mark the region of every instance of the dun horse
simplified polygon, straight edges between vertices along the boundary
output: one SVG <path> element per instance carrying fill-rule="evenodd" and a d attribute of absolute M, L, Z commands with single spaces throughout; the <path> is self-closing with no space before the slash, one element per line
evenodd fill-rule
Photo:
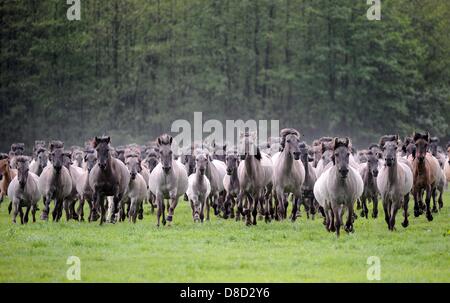
<path fill-rule="evenodd" d="M 115 215 L 119 210 L 119 206 L 122 199 L 123 199 L 129 183 L 130 175 L 124 163 L 120 160 L 112 157 L 110 151 L 110 137 L 95 137 L 94 144 L 94 148 L 96 149 L 98 161 L 89 174 L 89 183 L 94 192 L 94 204 L 96 209 L 100 211 L 101 216 L 100 221 L 101 226 L 106 220 L 106 212 L 105 197 L 109 196 L 113 196 L 113 202 L 112 219 L 114 223 Z"/>

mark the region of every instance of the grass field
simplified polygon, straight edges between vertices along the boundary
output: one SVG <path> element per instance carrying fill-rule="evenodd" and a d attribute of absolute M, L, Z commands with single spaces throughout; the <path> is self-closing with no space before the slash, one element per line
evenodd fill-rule
<path fill-rule="evenodd" d="M 155 228 L 155 215 L 146 214 L 144 220 L 133 225 L 129 223 L 108 224 L 101 227 L 97 223 L 77 222 L 44 222 L 38 219 L 37 223 L 25 225 L 13 225 L 7 211 L 7 201 L 0 207 L 0 282 L 67 282 L 66 272 L 69 267 L 66 263 L 68 256 L 78 256 L 81 261 L 81 282 L 297 282 L 368 282 L 366 274 L 369 267 L 367 260 L 369 256 L 378 256 L 381 262 L 381 282 L 450 282 L 450 193 L 446 192 L 443 209 L 440 214 L 435 214 L 433 222 L 428 222 L 424 216 L 418 218 L 410 217 L 410 225 L 406 230 L 401 226 L 402 214 L 397 215 L 397 231 L 389 233 L 382 210 L 378 219 L 357 219 L 355 223 L 355 233 L 348 235 L 344 232 L 338 240 L 334 234 L 326 232 L 321 219 L 307 220 L 305 214 L 294 223 L 289 221 L 266 224 L 262 220 L 257 226 L 246 227 L 243 222 L 215 218 L 202 224 L 193 224 L 187 202 L 180 201 L 174 215 L 174 224 L 170 227 Z"/>

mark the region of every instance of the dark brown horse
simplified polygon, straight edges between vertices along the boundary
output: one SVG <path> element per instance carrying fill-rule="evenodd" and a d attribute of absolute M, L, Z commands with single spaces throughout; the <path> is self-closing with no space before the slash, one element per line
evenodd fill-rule
<path fill-rule="evenodd" d="M 122 199 L 123 199 L 130 180 L 130 175 L 127 168 L 124 163 L 120 160 L 112 157 L 110 150 L 110 137 L 95 137 L 94 144 L 94 148 L 96 149 L 98 161 L 89 174 L 89 183 L 94 192 L 94 207 L 101 212 L 100 226 L 106 221 L 106 213 L 105 198 L 108 196 L 114 196 L 114 204 L 113 215 L 111 219 L 114 223 L 115 215 L 119 210 L 119 206 Z"/>
<path fill-rule="evenodd" d="M 10 162 L 9 157 L 7 154 L 1 153 L 0 156 L 0 205 L 3 201 L 5 195 L 6 197 L 8 187 L 13 178 L 17 175 L 17 171 L 15 169 L 11 169 L 10 166 Z M 12 203 L 10 202 L 8 206 L 8 210 L 10 214 L 12 207 Z"/>
<path fill-rule="evenodd" d="M 426 194 L 425 202 L 426 206 L 426 216 L 429 222 L 433 220 L 430 207 L 430 200 L 436 188 L 437 177 L 438 169 L 440 169 L 437 159 L 427 152 L 430 139 L 429 133 L 424 134 L 414 133 L 414 140 L 416 148 L 415 156 L 412 163 L 413 169 L 413 184 L 414 208 L 414 214 L 417 218 L 420 214 L 420 201 L 421 201 L 424 190 Z"/>

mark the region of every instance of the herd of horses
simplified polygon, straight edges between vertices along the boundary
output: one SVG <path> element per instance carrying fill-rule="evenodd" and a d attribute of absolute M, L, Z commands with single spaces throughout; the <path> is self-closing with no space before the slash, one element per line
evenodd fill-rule
<path fill-rule="evenodd" d="M 85 143 L 84 148 L 78 147 L 65 148 L 62 141 L 51 141 L 48 145 L 43 141 L 36 141 L 31 156 L 24 155 L 24 143 L 13 143 L 10 152 L 0 154 L 0 203 L 7 195 L 10 201 L 8 209 L 15 224 L 18 214 L 22 224 L 27 223 L 30 210 L 35 223 L 39 200 L 44 200 L 40 219 L 48 220 L 53 200 L 52 220 L 59 221 L 65 211 L 66 219 L 84 221 L 84 203 L 88 202 L 89 210 L 88 221 L 110 222 L 143 219 L 144 205 L 149 203 L 152 214 L 156 208 L 157 226 L 171 224 L 177 204 L 181 197 L 191 205 L 193 222 L 210 221 L 210 207 L 216 216 L 245 221 L 247 225 L 256 225 L 258 219 L 267 221 L 288 219 L 289 200 L 293 202 L 289 219 L 296 221 L 302 205 L 308 218 L 321 214 L 326 229 L 339 235 L 342 224 L 346 232 L 354 232 L 353 223 L 356 218 L 355 203 L 362 217 L 369 218 L 368 203 L 373 202 L 372 218 L 378 217 L 378 200 L 381 199 L 388 230 L 394 230 L 397 211 L 403 210 L 403 228 L 409 226 L 408 209 L 410 195 L 414 201 L 414 217 L 424 214 L 430 222 L 443 206 L 442 194 L 450 179 L 450 141 L 444 150 L 439 144 L 439 139 L 428 134 L 416 133 L 401 140 L 397 135 L 383 135 L 377 144 L 371 144 L 367 149 L 355 150 L 349 138 L 325 137 L 316 140 L 310 145 L 301 140 L 301 134 L 293 128 L 281 129 L 280 137 L 271 137 L 263 144 L 258 144 L 255 132 L 242 132 L 235 147 L 213 141 L 193 143 L 185 148 L 177 149 L 172 137 L 166 133 L 144 146 L 135 144 L 113 147 L 108 136 L 97 137 Z M 344 212 L 347 216 L 344 224 Z"/>

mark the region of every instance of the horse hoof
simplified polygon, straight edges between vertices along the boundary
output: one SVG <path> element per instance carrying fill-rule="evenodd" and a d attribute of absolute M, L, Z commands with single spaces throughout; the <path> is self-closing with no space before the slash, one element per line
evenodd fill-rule
<path fill-rule="evenodd" d="M 438 213 L 438 212 L 437 208 L 433 208 L 432 211 L 434 213 Z"/>
<path fill-rule="evenodd" d="M 404 228 L 408 227 L 409 223 L 408 221 L 404 221 L 403 223 L 402 221 L 402 225 Z"/>
<path fill-rule="evenodd" d="M 430 212 L 428 215 L 427 213 L 427 219 L 428 221 L 432 221 L 433 219 L 433 217 Z"/>
<path fill-rule="evenodd" d="M 163 221 L 162 219 L 162 223 L 165 227 L 166 223 L 166 220 L 164 219 Z"/>
<path fill-rule="evenodd" d="M 420 216 L 421 213 L 419 213 L 421 212 L 415 209 L 414 211 L 414 215 L 416 218 Z"/>

